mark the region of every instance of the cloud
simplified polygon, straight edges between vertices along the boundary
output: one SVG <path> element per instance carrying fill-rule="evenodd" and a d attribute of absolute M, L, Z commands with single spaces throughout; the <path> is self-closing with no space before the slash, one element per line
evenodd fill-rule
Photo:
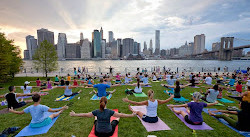
<path fill-rule="evenodd" d="M 108 39 L 108 31 L 114 31 L 114 38 L 133 38 L 137 41 L 143 44 L 145 40 L 148 44 L 151 38 L 154 46 L 155 30 L 160 28 L 161 34 L 161 48 L 167 49 L 183 45 L 185 41 L 192 42 L 195 35 L 204 33 L 206 36 L 206 48 L 210 49 L 212 43 L 218 41 L 221 36 L 230 35 L 236 35 L 236 37 L 243 37 L 240 33 L 244 31 L 244 37 L 250 37 L 249 23 L 250 21 L 250 2 L 246 0 L 205 0 L 207 1 L 191 0 L 186 1 L 180 0 L 111 0 L 107 1 L 81 0 L 70 1 L 66 0 L 28 0 L 24 1 L 14 0 L 2 0 L 0 3 L 0 24 L 1 32 L 5 32 L 8 37 L 15 40 L 15 44 L 20 44 L 22 50 L 26 49 L 25 36 L 29 34 L 36 36 L 36 30 L 42 28 L 46 28 L 54 32 L 55 36 L 55 43 L 57 43 L 57 33 L 67 33 L 68 42 L 72 43 L 79 40 L 80 32 L 83 32 L 85 38 L 92 38 L 91 34 L 94 29 L 100 29 L 102 26 L 104 30 L 104 38 Z"/>

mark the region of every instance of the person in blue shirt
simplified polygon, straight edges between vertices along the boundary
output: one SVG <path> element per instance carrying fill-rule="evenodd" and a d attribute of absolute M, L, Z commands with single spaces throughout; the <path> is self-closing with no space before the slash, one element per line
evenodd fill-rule
<path fill-rule="evenodd" d="M 113 91 L 107 92 L 106 89 L 112 87 L 120 86 L 120 84 L 112 85 L 111 86 L 107 84 L 103 84 L 103 80 L 104 81 L 102 77 L 100 80 L 100 84 L 90 85 L 91 84 L 86 84 L 86 85 L 91 87 L 92 85 L 93 87 L 98 89 L 98 91 L 97 93 L 94 89 L 93 92 L 99 97 L 108 96 L 109 94 L 113 94 L 116 90 L 115 88 Z M 92 93 L 91 91 L 90 94 Z"/>
<path fill-rule="evenodd" d="M 55 117 L 56 117 L 66 109 L 68 109 L 68 106 L 64 106 L 59 109 L 52 109 L 47 106 L 43 105 L 40 104 L 41 100 L 41 98 L 39 94 L 34 94 L 32 97 L 34 104 L 28 107 L 21 111 L 17 111 L 12 108 L 9 109 L 9 111 L 13 113 L 18 114 L 30 113 L 30 114 L 32 117 L 31 124 L 30 122 L 30 127 L 36 128 L 46 126 L 50 124 Z M 47 116 L 46 117 L 45 112 L 59 112 L 57 113 L 52 114 L 49 116 Z"/>

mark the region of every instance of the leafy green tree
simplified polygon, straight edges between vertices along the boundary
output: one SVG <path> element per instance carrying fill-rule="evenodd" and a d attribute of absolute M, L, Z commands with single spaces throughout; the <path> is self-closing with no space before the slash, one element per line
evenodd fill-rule
<path fill-rule="evenodd" d="M 0 32 L 0 83 L 6 82 L 10 79 L 14 77 L 16 73 L 17 73 L 20 71 L 20 67 L 21 67 L 23 63 L 22 59 L 20 55 L 21 52 L 19 47 L 14 45 L 14 40 L 8 40 L 5 35 L 5 34 Z"/>
<path fill-rule="evenodd" d="M 47 74 L 50 72 L 57 70 L 58 66 L 58 61 L 57 63 L 58 58 L 57 53 L 53 44 L 50 43 L 46 40 L 44 40 L 39 47 L 38 47 L 33 56 L 33 63 L 35 68 L 39 70 L 42 70 L 45 74 L 47 78 Z"/>

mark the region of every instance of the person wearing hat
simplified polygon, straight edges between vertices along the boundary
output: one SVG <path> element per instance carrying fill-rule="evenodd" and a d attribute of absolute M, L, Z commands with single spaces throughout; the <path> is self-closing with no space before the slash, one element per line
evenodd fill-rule
<path fill-rule="evenodd" d="M 28 94 L 31 93 L 31 89 L 34 88 L 41 88 L 38 86 L 27 86 L 31 83 L 27 81 L 25 81 L 24 84 L 24 86 L 14 86 L 16 87 L 20 87 L 23 91 L 24 94 Z"/>

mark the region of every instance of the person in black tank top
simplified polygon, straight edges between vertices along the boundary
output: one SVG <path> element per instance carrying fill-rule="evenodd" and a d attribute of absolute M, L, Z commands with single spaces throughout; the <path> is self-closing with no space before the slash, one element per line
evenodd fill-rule
<path fill-rule="evenodd" d="M 27 94 L 23 94 L 15 93 L 15 89 L 16 90 L 14 86 L 10 86 L 9 89 L 10 93 L 9 93 L 5 95 L 0 96 L 1 99 L 1 97 L 3 98 L 5 97 L 8 103 L 8 108 L 14 107 L 12 108 L 18 108 L 23 106 L 27 104 L 25 103 L 29 103 L 33 101 L 31 100 L 27 100 L 20 102 L 18 102 L 16 98 L 18 97 L 25 96 L 30 96 L 34 94 L 34 93 Z"/>

